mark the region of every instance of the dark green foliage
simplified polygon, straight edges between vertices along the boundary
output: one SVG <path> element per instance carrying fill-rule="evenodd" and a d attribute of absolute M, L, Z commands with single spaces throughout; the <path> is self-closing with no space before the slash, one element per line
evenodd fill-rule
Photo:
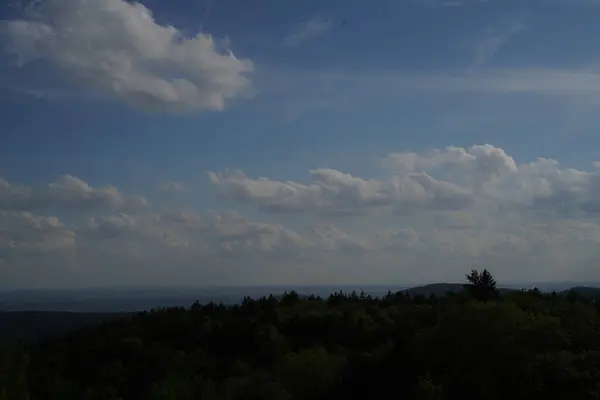
<path fill-rule="evenodd" d="M 69 331 L 87 326 L 93 326 L 103 321 L 108 321 L 123 317 L 126 314 L 120 313 L 86 313 L 54 311 L 16 311 L 12 312 L 0 312 L 0 340 L 35 340 L 46 337 L 59 335 Z"/>
<path fill-rule="evenodd" d="M 0 343 L 0 400 L 24 400 L 29 398 L 26 373 L 29 361 L 29 358 L 20 345 L 9 343 Z"/>
<path fill-rule="evenodd" d="M 536 290 L 499 294 L 493 277 L 485 270 L 469 273 L 464 291 L 443 296 L 410 296 L 404 293 L 389 293 L 379 300 L 363 293 L 336 293 L 324 300 L 314 297 L 303 297 L 294 292 L 258 299 L 245 298 L 241 305 L 227 307 L 221 304 L 193 304 L 189 309 L 170 308 L 141 313 L 28 345 L 15 344 L 0 346 L 0 400 L 78 400 L 95 399 L 148 400 L 245 399 L 268 400 L 395 398 L 420 400 L 489 399 L 600 399 L 600 309 L 597 302 L 580 294 L 567 296 L 544 294 Z"/>
<path fill-rule="evenodd" d="M 419 286 L 404 290 L 403 293 L 404 293 L 412 297 L 419 295 L 429 296 L 434 295 L 438 297 L 447 295 L 450 293 L 456 293 L 464 291 L 464 285 L 457 283 L 435 283 L 422 286 Z"/>
<path fill-rule="evenodd" d="M 477 270 L 473 269 L 470 274 L 466 275 L 468 283 L 464 285 L 465 289 L 476 299 L 484 302 L 498 297 L 499 293 L 496 286 L 496 282 L 489 271 L 486 269 L 480 272 Z"/>

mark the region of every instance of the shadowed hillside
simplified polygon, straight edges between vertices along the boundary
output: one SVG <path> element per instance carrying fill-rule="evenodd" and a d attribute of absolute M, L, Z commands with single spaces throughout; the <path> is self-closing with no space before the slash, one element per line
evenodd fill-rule
<path fill-rule="evenodd" d="M 33 340 L 62 334 L 66 332 L 87 326 L 92 326 L 121 317 L 128 315 L 124 313 L 85 313 L 24 311 L 22 312 L 0 312 L 0 338 L 7 339 Z"/>
<path fill-rule="evenodd" d="M 132 314 L 128 312 L 78 312 L 56 311 L 12 311 L 10 312 L 0 312 L 0 338 L 24 340 L 29 341 L 59 335 L 81 327 L 98 325 L 102 322 L 120 318 L 125 318 Z M 452 293 L 456 294 L 465 291 L 464 284 L 458 283 L 435 283 L 402 290 L 400 293 L 414 298 L 420 296 L 431 297 L 429 296 L 441 297 Z M 586 297 L 600 297 L 600 288 L 578 286 L 556 293 L 562 296 L 566 296 L 570 293 Z M 517 291 L 517 289 L 509 288 L 498 288 L 498 293 L 505 294 Z M 297 297 L 303 301 L 316 296 L 299 293 Z M 275 295 L 274 297 L 279 301 L 287 295 Z"/>
<path fill-rule="evenodd" d="M 346 399 L 385 398 L 400 391 L 403 399 L 439 399 L 452 400 L 475 399 L 598 399 L 600 388 L 600 305 L 592 298 L 573 292 L 566 296 L 534 290 L 500 293 L 491 274 L 486 270 L 469 274 L 461 292 L 440 296 L 412 296 L 399 292 L 376 298 L 364 293 L 335 293 L 324 299 L 314 296 L 304 298 L 295 292 L 253 299 L 246 297 L 240 305 L 194 304 L 190 307 L 165 308 L 114 319 L 115 315 L 102 316 L 103 322 L 34 343 L 0 345 L 0 398 L 12 400 L 147 399 Z M 17 320 L 21 321 L 38 314 L 19 313 Z M 64 318 L 62 313 L 51 317 Z"/>

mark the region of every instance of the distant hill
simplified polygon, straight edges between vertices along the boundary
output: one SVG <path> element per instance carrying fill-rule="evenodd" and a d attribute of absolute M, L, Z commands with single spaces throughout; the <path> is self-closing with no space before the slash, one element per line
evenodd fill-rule
<path fill-rule="evenodd" d="M 131 313 L 123 312 L 79 312 L 57 311 L 0 311 L 0 339 L 17 339 L 29 341 L 59 335 L 82 327 L 96 325 L 106 321 L 127 316 Z M 400 291 L 414 297 L 420 295 L 428 297 L 432 294 L 439 297 L 449 294 L 462 292 L 464 288 L 462 283 L 434 283 L 405 289 Z M 574 291 L 583 296 L 589 297 L 600 298 L 600 287 L 576 286 L 568 289 L 556 292 L 560 295 L 566 296 L 569 292 Z M 500 288 L 500 293 L 506 293 L 518 290 L 517 288 Z M 309 295 L 299 293 L 299 299 L 307 299 Z M 276 299 L 281 299 L 282 295 L 275 295 Z M 541 290 L 546 293 L 551 290 Z"/>
<path fill-rule="evenodd" d="M 180 288 L 176 287 L 170 288 L 166 287 L 160 288 L 145 287 L 119 288 L 114 289 L 110 288 L 56 289 L 36 289 L 28 290 L 0 291 L 0 311 L 66 311 L 82 313 L 94 312 L 107 313 L 133 312 L 166 307 L 187 307 L 196 301 L 205 304 L 211 302 L 222 303 L 228 305 L 239 304 L 245 296 L 253 298 L 259 298 L 263 296 L 280 295 L 293 290 L 302 295 L 327 297 L 332 293 L 342 291 L 346 293 L 363 291 L 372 296 L 383 296 L 390 290 L 394 292 L 408 286 L 399 286 L 387 284 L 374 285 L 288 285 L 266 286 L 215 286 Z"/>
<path fill-rule="evenodd" d="M 464 290 L 463 284 L 457 283 L 435 283 L 433 284 L 429 284 L 406 289 L 401 291 L 402 292 L 409 295 L 409 296 L 414 297 L 418 295 L 422 295 L 427 297 L 431 295 L 442 296 L 446 295 L 451 292 L 458 293 Z"/>
<path fill-rule="evenodd" d="M 414 287 L 400 291 L 413 297 L 419 295 L 423 295 L 427 297 L 433 294 L 438 297 L 446 295 L 450 293 L 461 293 L 464 289 L 463 284 L 459 283 L 435 283 Z M 519 289 L 507 288 L 498 288 L 500 293 L 508 293 L 512 291 L 518 290 Z"/>
<path fill-rule="evenodd" d="M 578 286 L 560 292 L 560 294 L 564 294 L 565 295 L 569 293 L 570 292 L 575 292 L 583 296 L 597 298 L 595 297 L 600 297 L 600 288 L 596 287 Z"/>
<path fill-rule="evenodd" d="M 301 300 L 305 300 L 310 298 L 310 295 L 303 294 L 297 293 L 299 299 Z M 279 302 L 284 296 L 284 294 L 280 294 L 278 295 L 274 295 L 274 296 Z"/>
<path fill-rule="evenodd" d="M 41 311 L 20 311 L 16 312 L 0 312 L 0 339 L 7 339 L 12 340 L 16 339 L 29 341 L 62 334 L 69 331 L 87 326 L 93 326 L 105 321 L 127 316 L 127 313 L 84 313 Z"/>

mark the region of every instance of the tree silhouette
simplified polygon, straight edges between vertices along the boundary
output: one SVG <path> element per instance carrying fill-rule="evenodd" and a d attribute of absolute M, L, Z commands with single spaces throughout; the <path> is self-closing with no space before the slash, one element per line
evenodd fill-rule
<path fill-rule="evenodd" d="M 467 284 L 463 285 L 468 292 L 476 299 L 484 302 L 496 298 L 498 295 L 498 291 L 496 286 L 496 282 L 490 272 L 486 269 L 480 272 L 474 268 L 470 274 L 466 274 Z"/>
<path fill-rule="evenodd" d="M 418 400 L 511 399 L 600 399 L 600 301 L 594 302 L 583 293 L 571 302 L 567 292 L 508 291 L 495 301 L 488 301 L 498 296 L 495 280 L 487 270 L 467 273 L 464 291 L 435 297 L 422 294 L 412 297 L 402 291 L 379 298 L 366 294 L 337 292 L 322 301 L 292 292 L 255 299 L 248 297 L 237 304 L 195 303 L 189 308 L 173 307 L 131 314 L 62 334 L 35 341 L 0 343 L 0 400 L 137 400 L 196 399 L 217 400 L 304 400 L 385 398 L 401 389 L 401 398 Z M 0 317 L 0 338 L 5 333 Z"/>

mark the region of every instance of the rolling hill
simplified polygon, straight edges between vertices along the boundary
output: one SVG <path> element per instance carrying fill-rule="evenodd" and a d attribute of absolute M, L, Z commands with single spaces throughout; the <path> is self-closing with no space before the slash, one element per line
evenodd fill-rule
<path fill-rule="evenodd" d="M 90 313 L 68 312 L 40 311 L 16 311 L 14 312 L 0 312 L 0 339 L 17 340 L 21 340 L 30 341 L 62 334 L 66 332 L 87 326 L 97 325 L 104 321 L 112 320 L 120 317 L 124 317 L 128 315 L 127 313 Z"/>
<path fill-rule="evenodd" d="M 463 284 L 457 283 L 434 283 L 410 288 L 400 291 L 413 297 L 418 295 L 422 295 L 427 297 L 431 295 L 439 296 L 443 296 L 449 293 L 458 293 L 464 290 Z M 587 286 L 576 286 L 574 287 L 556 292 L 557 294 L 566 295 L 570 292 L 576 292 L 582 296 L 591 297 L 600 297 L 600 288 Z M 498 288 L 501 294 L 508 293 L 520 290 L 522 289 L 510 287 L 512 288 Z M 550 290 L 540 290 L 543 292 L 550 292 Z"/>
<path fill-rule="evenodd" d="M 128 316 L 129 312 L 79 312 L 57 311 L 6 311 L 0 313 L 0 339 L 7 339 L 12 340 L 16 339 L 28 341 L 59 335 L 63 333 L 87 326 L 97 325 L 103 322 Z M 459 283 L 435 283 L 406 289 L 399 291 L 414 297 L 420 295 L 427 297 L 433 294 L 438 297 L 446 295 L 451 292 L 458 293 L 464 290 L 463 285 Z M 600 298 L 600 287 L 576 286 L 556 293 L 566 296 L 570 292 L 575 291 L 582 296 Z M 500 288 L 500 293 L 508 293 L 520 289 L 514 288 Z M 299 294 L 299 299 L 307 299 L 307 295 Z M 282 297 L 278 294 L 277 298 Z"/>

